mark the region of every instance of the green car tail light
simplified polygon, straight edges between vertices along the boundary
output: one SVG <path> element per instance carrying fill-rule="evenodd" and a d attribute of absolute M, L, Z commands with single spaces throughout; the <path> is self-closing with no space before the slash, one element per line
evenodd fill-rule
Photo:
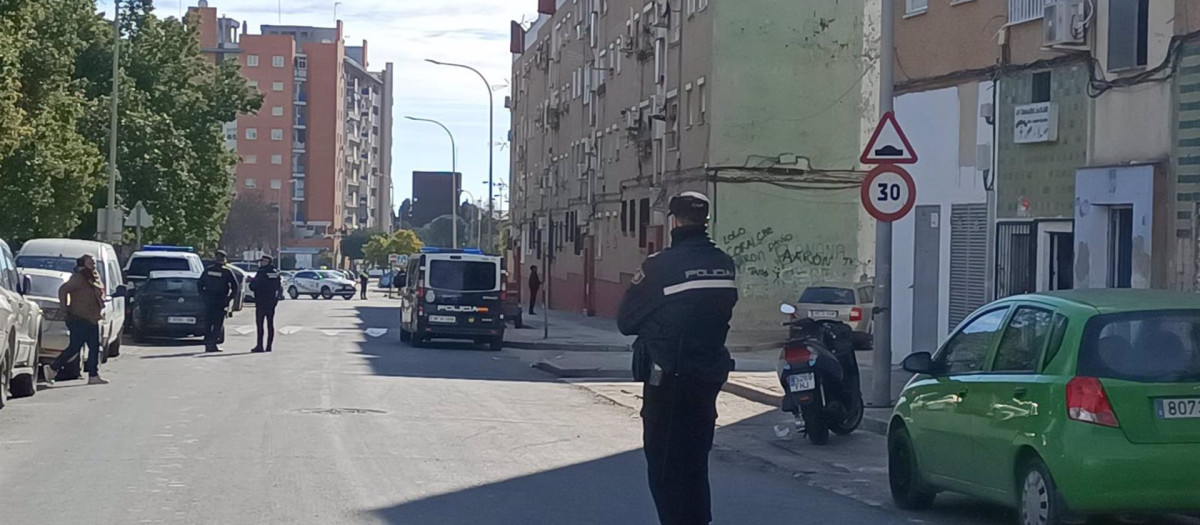
<path fill-rule="evenodd" d="M 1098 378 L 1092 377 L 1075 377 L 1067 384 L 1066 391 L 1068 417 L 1072 420 L 1108 427 L 1120 428 L 1119 422 L 1103 386 Z"/>

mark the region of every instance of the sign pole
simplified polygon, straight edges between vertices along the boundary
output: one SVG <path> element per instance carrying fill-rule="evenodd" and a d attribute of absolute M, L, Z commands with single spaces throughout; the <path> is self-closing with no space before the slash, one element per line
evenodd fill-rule
<path fill-rule="evenodd" d="M 893 404 L 891 389 L 892 355 L 891 347 L 892 253 L 892 222 L 878 220 L 876 229 L 875 274 L 875 304 L 873 328 L 874 338 L 874 356 L 872 372 L 873 389 L 867 405 L 877 407 L 887 407 Z M 880 85 L 880 112 L 881 117 L 893 111 L 895 6 L 890 2 L 883 2 L 881 18 Z"/>

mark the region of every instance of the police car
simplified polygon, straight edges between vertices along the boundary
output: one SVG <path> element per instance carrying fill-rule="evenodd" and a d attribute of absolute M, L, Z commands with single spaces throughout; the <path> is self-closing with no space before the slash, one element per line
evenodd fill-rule
<path fill-rule="evenodd" d="M 505 325 L 503 307 L 505 297 L 501 258 L 485 255 L 480 250 L 456 250 L 425 248 L 422 253 L 409 258 L 405 282 L 398 284 L 401 289 L 401 340 L 418 347 L 433 339 L 464 339 L 488 345 L 491 350 L 499 351 L 503 345 Z"/>

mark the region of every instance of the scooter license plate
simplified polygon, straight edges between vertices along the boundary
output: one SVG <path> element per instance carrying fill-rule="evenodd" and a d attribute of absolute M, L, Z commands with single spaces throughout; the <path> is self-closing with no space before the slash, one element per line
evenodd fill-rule
<path fill-rule="evenodd" d="M 815 389 L 815 377 L 813 373 L 791 375 L 788 378 L 789 391 L 793 393 L 807 391 Z"/>

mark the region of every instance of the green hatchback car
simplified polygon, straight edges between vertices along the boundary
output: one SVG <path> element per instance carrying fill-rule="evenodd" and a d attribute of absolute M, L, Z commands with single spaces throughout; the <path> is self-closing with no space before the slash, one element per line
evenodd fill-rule
<path fill-rule="evenodd" d="M 890 488 L 897 506 L 911 510 L 931 507 L 939 491 L 960 492 L 1018 508 L 1021 525 L 1073 523 L 1094 515 L 1148 515 L 1200 511 L 1200 295 L 1165 291 L 1086 290 L 1014 297 L 989 304 L 964 321 L 935 354 L 917 353 L 906 357 L 903 368 L 916 374 L 903 390 L 890 421 L 888 439 Z"/>

